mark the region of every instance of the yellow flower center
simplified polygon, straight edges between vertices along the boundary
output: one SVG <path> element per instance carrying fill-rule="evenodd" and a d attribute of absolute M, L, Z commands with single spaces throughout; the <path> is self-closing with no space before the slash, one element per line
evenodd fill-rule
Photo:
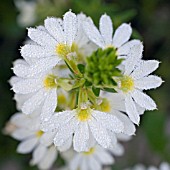
<path fill-rule="evenodd" d="M 102 100 L 101 104 L 99 104 L 98 109 L 103 112 L 110 112 L 111 111 L 111 107 L 109 102 L 106 98 L 102 98 L 104 99 L 100 99 Z"/>
<path fill-rule="evenodd" d="M 62 44 L 58 44 L 56 47 L 56 52 L 59 56 L 64 57 L 66 57 L 71 51 L 70 47 L 68 45 L 64 44 L 60 43 Z"/>
<path fill-rule="evenodd" d="M 56 77 L 53 75 L 50 75 L 46 76 L 43 83 L 45 88 L 50 89 L 48 88 L 53 88 L 57 87 L 56 80 L 55 82 Z"/>
<path fill-rule="evenodd" d="M 80 109 L 79 111 L 78 109 L 77 117 L 79 121 L 84 121 L 82 122 L 89 120 L 91 117 L 91 113 L 90 109 Z"/>
<path fill-rule="evenodd" d="M 36 137 L 39 138 L 44 134 L 44 132 L 40 130 L 36 132 Z"/>
<path fill-rule="evenodd" d="M 132 77 L 128 76 L 124 76 L 124 77 L 120 79 L 121 87 L 122 91 L 126 93 L 134 89 L 134 81 Z"/>
<path fill-rule="evenodd" d="M 95 150 L 95 148 L 91 148 L 89 151 L 85 152 L 83 152 L 83 154 L 88 156 L 89 155 L 93 154 Z"/>

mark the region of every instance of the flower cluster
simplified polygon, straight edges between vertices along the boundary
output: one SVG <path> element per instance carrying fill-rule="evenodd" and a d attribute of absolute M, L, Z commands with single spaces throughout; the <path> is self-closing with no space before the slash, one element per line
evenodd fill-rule
<path fill-rule="evenodd" d="M 139 125 L 141 116 L 145 110 L 153 110 L 157 108 L 155 102 L 143 91 L 159 87 L 162 83 L 161 77 L 150 74 L 158 68 L 159 62 L 155 60 L 149 60 L 147 61 L 142 59 L 143 45 L 139 40 L 130 40 L 132 29 L 130 25 L 125 23 L 121 25 L 113 32 L 113 25 L 110 17 L 105 14 L 101 16 L 99 23 L 99 29 L 95 26 L 91 18 L 81 14 L 76 15 L 70 11 L 64 14 L 63 19 L 50 17 L 44 21 L 44 26 L 39 26 L 36 28 L 28 28 L 28 35 L 30 39 L 21 49 L 21 54 L 23 58 L 14 62 L 13 72 L 15 76 L 11 78 L 10 83 L 15 94 L 15 99 L 17 103 L 17 107 L 20 112 L 14 115 L 9 122 L 7 130 L 12 137 L 22 141 L 17 150 L 20 153 L 28 153 L 33 151 L 32 165 L 37 165 L 41 169 L 48 169 L 53 163 L 57 157 L 57 151 L 63 152 L 69 149 L 73 146 L 75 156 L 70 164 L 70 170 L 85 169 L 101 169 L 102 165 L 109 165 L 114 163 L 113 155 L 122 155 L 124 150 L 122 146 L 119 142 L 128 140 L 134 135 L 136 130 L 135 125 Z M 88 160 L 89 165 L 85 164 Z"/>

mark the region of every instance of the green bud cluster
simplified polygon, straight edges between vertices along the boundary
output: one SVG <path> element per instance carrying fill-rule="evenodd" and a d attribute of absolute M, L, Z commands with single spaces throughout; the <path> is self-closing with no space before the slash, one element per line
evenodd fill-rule
<path fill-rule="evenodd" d="M 117 58 L 116 50 L 113 48 L 109 48 L 105 49 L 99 49 L 92 54 L 91 56 L 87 57 L 87 64 L 85 68 L 85 78 L 91 83 L 97 87 L 111 87 L 116 85 L 116 83 L 113 78 L 114 77 L 121 76 L 121 71 L 116 67 L 119 66 L 121 64 L 122 60 Z"/>

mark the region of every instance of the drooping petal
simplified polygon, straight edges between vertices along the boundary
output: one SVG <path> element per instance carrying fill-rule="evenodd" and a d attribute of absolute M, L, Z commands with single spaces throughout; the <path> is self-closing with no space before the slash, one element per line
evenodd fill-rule
<path fill-rule="evenodd" d="M 39 144 L 37 148 L 35 149 L 33 153 L 33 157 L 31 161 L 30 162 L 31 165 L 35 165 L 39 163 L 43 158 L 45 155 L 47 151 L 47 148 L 44 146 L 40 144 Z"/>
<path fill-rule="evenodd" d="M 63 29 L 58 19 L 56 18 L 55 18 L 49 17 L 51 18 L 47 18 L 44 23 L 45 27 L 52 36 L 56 39 L 58 43 L 64 43 L 65 40 L 64 33 Z M 75 25 L 74 26 L 75 28 Z"/>
<path fill-rule="evenodd" d="M 54 47 L 54 49 L 57 44 L 57 41 L 45 31 L 44 31 L 37 29 L 33 28 L 29 28 L 28 31 L 28 35 L 31 39 L 37 43 L 42 46 L 47 46 Z"/>
<path fill-rule="evenodd" d="M 99 26 L 100 32 L 102 36 L 105 43 L 105 45 L 110 45 L 112 44 L 112 40 L 113 28 L 112 21 L 110 17 L 105 14 L 101 16 Z"/>
<path fill-rule="evenodd" d="M 105 46 L 103 39 L 95 25 L 91 22 L 84 22 L 83 24 L 83 28 L 86 34 L 91 41 L 100 47 L 104 48 Z"/>
<path fill-rule="evenodd" d="M 54 136 L 55 136 L 55 133 L 53 132 L 46 132 L 48 133 L 43 133 L 43 134 L 40 139 L 40 143 L 45 146 L 47 147 L 51 145 L 52 145 Z"/>
<path fill-rule="evenodd" d="M 16 64 L 15 66 L 14 64 L 13 70 L 14 74 L 19 77 L 26 78 L 29 73 L 29 66 L 25 64 Z"/>
<path fill-rule="evenodd" d="M 132 33 L 132 29 L 130 25 L 129 24 L 125 24 L 125 23 L 121 25 L 116 29 L 113 39 L 113 43 L 114 47 L 118 48 L 128 41 L 129 40 Z"/>
<path fill-rule="evenodd" d="M 133 46 L 130 51 L 128 55 L 128 57 L 123 63 L 125 66 L 125 73 L 123 74 L 127 75 L 131 74 L 131 73 L 134 69 L 136 65 L 137 65 L 141 58 L 142 57 L 143 47 L 142 43 L 141 43 L 137 45 L 135 45 Z"/>
<path fill-rule="evenodd" d="M 101 123 L 101 125 L 102 125 L 109 130 L 113 131 L 114 132 L 119 133 L 123 132 L 124 128 L 123 124 L 116 116 L 103 112 L 102 112 L 95 110 L 94 112 L 93 110 L 93 115 L 97 120 L 97 121 Z"/>
<path fill-rule="evenodd" d="M 120 156 L 124 154 L 124 147 L 119 143 L 118 143 L 115 145 L 110 149 L 108 150 L 112 152 L 111 153 L 115 155 L 116 156 Z"/>
<path fill-rule="evenodd" d="M 139 114 L 136 108 L 135 103 L 130 95 L 127 95 L 125 99 L 125 105 L 127 113 L 132 122 L 138 125 L 140 120 Z"/>
<path fill-rule="evenodd" d="M 88 159 L 89 164 L 88 165 L 91 170 L 102 170 L 102 166 L 100 162 L 98 161 L 92 156 L 92 157 L 89 158 L 91 159 Z"/>
<path fill-rule="evenodd" d="M 57 89 L 53 88 L 55 89 L 50 89 L 50 90 L 47 95 L 42 108 L 41 115 L 41 119 L 42 121 L 46 121 L 50 119 L 50 118 L 54 112 L 57 106 Z"/>
<path fill-rule="evenodd" d="M 135 87 L 139 89 L 146 90 L 159 87 L 162 83 L 163 82 L 161 78 L 157 76 L 152 75 L 148 75 L 150 76 L 144 77 L 136 81 L 135 82 Z"/>
<path fill-rule="evenodd" d="M 71 161 L 69 165 L 70 169 L 71 170 L 77 170 L 79 167 L 80 162 L 82 162 L 81 159 L 82 158 L 78 153 Z"/>
<path fill-rule="evenodd" d="M 19 144 L 17 148 L 17 152 L 20 153 L 24 154 L 29 153 L 34 149 L 37 144 L 38 140 L 38 138 L 31 138 L 29 139 L 24 141 Z"/>
<path fill-rule="evenodd" d="M 12 88 L 15 93 L 23 94 L 27 94 L 30 93 L 35 92 L 43 87 L 42 84 L 42 80 L 40 79 L 24 79 L 14 84 Z"/>
<path fill-rule="evenodd" d="M 36 93 L 23 104 L 22 109 L 23 113 L 27 114 L 31 114 L 34 110 L 38 108 L 44 99 L 46 95 L 46 92 L 44 90 L 40 90 Z"/>
<path fill-rule="evenodd" d="M 55 55 L 55 51 L 48 47 L 49 48 L 45 47 L 36 45 L 27 44 L 25 45 L 21 48 L 21 53 L 22 57 L 26 59 L 35 58 L 40 58 L 49 57 L 53 55 Z"/>
<path fill-rule="evenodd" d="M 88 151 L 89 149 L 88 145 L 89 135 L 89 130 L 87 122 L 82 122 L 81 124 L 80 122 L 75 132 L 73 140 L 73 146 L 75 151 L 80 152 Z"/>
<path fill-rule="evenodd" d="M 58 149 L 60 152 L 64 152 L 70 149 L 72 145 L 73 138 L 71 135 L 70 139 L 69 137 L 67 141 L 66 139 L 66 142 L 62 145 L 58 147 Z"/>
<path fill-rule="evenodd" d="M 142 60 L 138 66 L 131 75 L 134 79 L 139 79 L 143 77 L 148 75 L 154 71 L 159 67 L 159 62 L 155 60 L 151 60 L 145 61 Z"/>
<path fill-rule="evenodd" d="M 92 134 L 98 143 L 99 144 L 103 147 L 105 148 L 109 148 L 111 145 L 111 140 L 108 134 L 108 133 L 104 127 L 94 119 L 90 120 L 89 121 L 90 129 L 92 133 Z"/>
<path fill-rule="evenodd" d="M 135 45 L 141 44 L 142 43 L 138 40 L 132 40 L 126 43 L 122 46 L 119 48 L 118 48 L 117 52 L 119 56 L 127 56 L 129 53 L 132 47 Z"/>
<path fill-rule="evenodd" d="M 67 44 L 71 46 L 73 42 L 75 39 L 77 31 L 77 19 L 75 14 L 70 11 L 68 13 L 67 11 L 64 15 L 63 20 L 64 20 L 63 22 L 64 26 L 65 40 Z"/>
<path fill-rule="evenodd" d="M 138 90 L 134 90 L 132 94 L 132 96 L 137 104 L 146 109 L 147 110 L 153 110 L 157 108 L 155 103 L 149 96 L 142 92 Z"/>
<path fill-rule="evenodd" d="M 40 162 L 38 165 L 39 169 L 43 170 L 47 170 L 50 169 L 53 164 L 57 158 L 58 154 L 57 149 L 53 146 L 51 146 L 47 151 L 45 156 L 44 157 Z"/>
<path fill-rule="evenodd" d="M 18 140 L 21 140 L 25 139 L 34 135 L 34 132 L 30 131 L 26 129 L 20 128 L 22 129 L 18 129 L 14 131 L 11 135 L 12 137 Z"/>

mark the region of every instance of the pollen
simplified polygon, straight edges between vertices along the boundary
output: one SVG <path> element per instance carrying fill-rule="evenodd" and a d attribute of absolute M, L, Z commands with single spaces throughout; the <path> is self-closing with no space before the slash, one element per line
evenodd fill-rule
<path fill-rule="evenodd" d="M 59 56 L 64 57 L 66 57 L 71 51 L 70 47 L 68 45 L 64 44 L 58 44 L 56 47 L 56 52 Z"/>
<path fill-rule="evenodd" d="M 40 130 L 36 132 L 36 137 L 39 138 L 44 134 L 44 132 Z"/>
<path fill-rule="evenodd" d="M 91 148 L 89 151 L 85 152 L 82 153 L 85 155 L 90 155 L 94 153 L 95 149 L 96 148 Z"/>
<path fill-rule="evenodd" d="M 91 117 L 91 111 L 88 109 L 80 109 L 77 114 L 77 116 L 78 120 L 84 122 L 90 119 Z"/>
<path fill-rule="evenodd" d="M 101 100 L 101 101 L 99 105 L 98 104 L 98 109 L 103 112 L 110 112 L 111 110 L 110 102 L 106 99 L 104 98 L 102 99 Z"/>
<path fill-rule="evenodd" d="M 57 87 L 56 80 L 55 82 L 56 77 L 53 75 L 50 75 L 46 76 L 43 83 L 45 88 L 50 89 L 48 88 L 53 88 Z"/>
<path fill-rule="evenodd" d="M 121 85 L 121 90 L 126 93 L 133 90 L 134 88 L 134 81 L 132 77 L 128 76 L 124 76 L 123 79 L 122 77 L 120 81 Z"/>

